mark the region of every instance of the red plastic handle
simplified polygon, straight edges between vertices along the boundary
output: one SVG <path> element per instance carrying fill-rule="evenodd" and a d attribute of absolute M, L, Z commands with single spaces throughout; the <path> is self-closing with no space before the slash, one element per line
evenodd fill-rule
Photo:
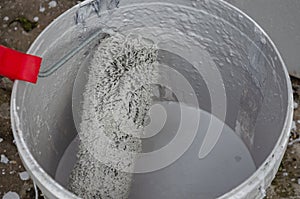
<path fill-rule="evenodd" d="M 6 47 L 0 45 L 0 75 L 3 76 L 7 77 L 14 80 L 20 80 L 35 83 L 37 82 L 38 76 L 39 71 L 42 60 L 42 58 L 35 56 L 19 52 Z"/>

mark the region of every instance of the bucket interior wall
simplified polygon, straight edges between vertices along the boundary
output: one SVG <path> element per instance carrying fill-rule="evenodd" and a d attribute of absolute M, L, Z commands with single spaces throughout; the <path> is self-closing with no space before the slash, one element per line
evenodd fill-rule
<path fill-rule="evenodd" d="M 64 54 L 75 47 L 89 35 L 100 28 L 103 23 L 113 27 L 119 27 L 119 32 L 125 32 L 142 27 L 155 27 L 162 26 L 167 29 L 186 33 L 186 37 L 191 38 L 196 46 L 201 46 L 204 52 L 199 52 L 199 56 L 209 56 L 217 67 L 221 74 L 226 92 L 226 124 L 237 132 L 248 148 L 257 167 L 261 165 L 273 149 L 281 133 L 287 110 L 288 93 L 284 70 L 281 61 L 269 40 L 253 22 L 228 6 L 221 5 L 217 2 L 206 3 L 202 1 L 195 7 L 186 9 L 200 9 L 196 12 L 186 13 L 182 9 L 166 11 L 164 7 L 156 7 L 152 11 L 147 4 L 136 5 L 134 12 L 137 16 L 144 16 L 140 12 L 147 10 L 147 17 L 134 17 L 124 14 L 128 8 L 121 6 L 117 12 L 105 13 L 99 18 L 96 14 L 89 17 L 86 21 L 87 29 L 83 31 L 81 25 L 74 25 L 73 11 L 58 20 L 34 44 L 31 49 L 31 53 L 43 56 L 44 60 L 42 70 L 56 61 Z M 19 82 L 17 89 L 16 101 L 21 128 L 24 140 L 33 156 L 47 173 L 54 177 L 59 162 L 65 150 L 77 134 L 74 124 L 72 113 L 72 94 L 73 84 L 79 67 L 86 67 L 92 54 L 91 45 L 81 51 L 51 76 L 39 79 L 37 85 Z M 207 80 L 200 76 L 193 76 L 196 69 L 189 65 L 177 63 L 172 66 L 186 77 L 191 77 L 189 81 L 196 93 L 200 108 L 211 113 L 211 105 L 210 92 L 205 81 L 213 83 L 214 79 Z M 172 21 L 162 21 L 167 16 L 172 16 Z M 197 36 L 189 35 L 189 31 L 196 32 Z M 198 70 L 205 71 L 205 66 L 201 66 Z M 191 69 L 182 67 L 182 65 Z"/>

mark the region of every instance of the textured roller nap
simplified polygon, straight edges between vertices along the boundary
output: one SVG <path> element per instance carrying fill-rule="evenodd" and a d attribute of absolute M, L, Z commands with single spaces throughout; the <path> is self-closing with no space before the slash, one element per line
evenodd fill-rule
<path fill-rule="evenodd" d="M 107 38 L 98 46 L 91 61 L 88 82 L 84 93 L 83 112 L 79 135 L 81 141 L 78 154 L 78 160 L 71 174 L 69 181 L 69 187 L 72 192 L 83 198 L 110 198 L 119 199 L 128 197 L 134 166 L 134 162 L 137 157 L 137 153 L 141 151 L 141 141 L 139 137 L 143 131 L 143 126 L 145 121 L 145 117 L 151 105 L 151 84 L 157 76 L 157 69 L 156 65 L 157 49 L 155 45 L 137 36 L 131 35 L 127 37 L 119 35 Z"/>

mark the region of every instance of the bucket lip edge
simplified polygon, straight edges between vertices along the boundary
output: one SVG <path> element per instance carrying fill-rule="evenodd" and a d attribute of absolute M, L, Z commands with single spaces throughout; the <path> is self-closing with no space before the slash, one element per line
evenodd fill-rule
<path fill-rule="evenodd" d="M 242 14 L 245 17 L 259 29 L 270 43 L 272 47 L 277 55 L 282 65 L 282 69 L 285 75 L 285 79 L 287 84 L 288 99 L 286 115 L 286 118 L 283 125 L 282 131 L 275 146 L 270 154 L 257 170 L 250 176 L 239 185 L 234 188 L 230 191 L 217 198 L 220 199 L 224 199 L 232 196 L 238 193 L 242 195 L 238 196 L 245 196 L 254 189 L 262 183 L 257 181 L 257 179 L 261 173 L 269 173 L 273 171 L 272 167 L 266 168 L 265 165 L 270 162 L 274 159 L 281 159 L 282 154 L 277 154 L 275 153 L 278 148 L 282 148 L 284 151 L 288 143 L 288 139 L 284 139 L 289 136 L 289 133 L 291 129 L 293 110 L 293 101 L 292 88 L 290 78 L 284 61 L 279 51 L 270 37 L 258 23 L 247 14 L 243 11 L 229 3 L 223 0 L 219 0 L 221 1 L 215 3 L 222 4 L 231 8 Z M 27 146 L 20 142 L 21 139 L 17 132 L 18 127 L 16 125 L 14 116 L 17 112 L 15 98 L 16 100 L 17 87 L 20 81 L 16 80 L 14 84 L 11 97 L 11 101 L 10 105 L 11 109 L 11 124 L 14 137 L 16 141 L 18 152 L 22 154 L 22 157 L 20 156 L 26 168 L 35 168 L 37 169 L 31 177 L 33 178 L 36 183 L 44 188 L 48 191 L 50 191 L 49 188 L 45 188 L 42 184 L 46 179 L 50 179 L 52 181 L 46 183 L 51 185 L 50 190 L 52 187 L 51 193 L 55 198 L 60 198 L 68 196 L 75 199 L 81 199 L 62 186 L 57 182 L 50 176 L 44 170 L 32 155 Z M 44 32 L 45 32 L 58 20 L 73 11 L 77 8 L 95 0 L 87 0 L 70 8 L 60 15 L 45 28 L 39 35 L 35 40 L 30 47 L 27 52 L 33 52 L 33 47 L 36 43 L 36 41 L 39 41 Z M 30 161 L 22 159 L 25 155 L 30 158 Z M 246 187 L 250 187 L 246 190 L 241 190 Z M 23 150 L 25 152 L 20 152 Z"/>

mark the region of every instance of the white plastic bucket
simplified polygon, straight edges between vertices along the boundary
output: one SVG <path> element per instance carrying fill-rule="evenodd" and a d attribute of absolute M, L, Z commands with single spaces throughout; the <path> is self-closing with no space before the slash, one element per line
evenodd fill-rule
<path fill-rule="evenodd" d="M 166 7 L 179 6 L 178 12 L 174 13 L 174 24 L 181 20 L 178 29 L 182 28 L 182 32 L 192 35 L 199 43 L 196 47 L 203 45 L 201 53 L 208 56 L 222 78 L 222 88 L 226 91 L 224 97 L 226 112 L 219 111 L 222 107 L 216 110 L 212 109 L 212 104 L 219 101 L 213 98 L 214 91 L 209 90 L 209 84 L 214 84 L 214 79 L 209 79 L 193 77 L 194 71 L 178 67 L 177 70 L 188 79 L 195 91 L 201 109 L 214 115 L 236 131 L 236 135 L 243 141 L 253 159 L 256 169 L 240 183 L 221 195 L 217 194 L 219 198 L 262 198 L 265 194 L 265 190 L 270 184 L 276 173 L 286 148 L 292 121 L 293 108 L 292 90 L 288 74 L 281 56 L 271 40 L 261 28 L 249 17 L 228 3 L 221 1 L 195 1 L 167 0 L 163 2 L 144 0 L 121 0 L 118 5 L 118 1 L 107 1 L 106 7 L 110 8 L 111 4 L 119 6 L 108 11 L 94 9 L 101 1 L 86 1 L 67 11 L 46 28 L 29 49 L 28 53 L 35 54 L 43 57 L 43 63 L 41 77 L 36 85 L 16 81 L 13 89 L 11 105 L 11 116 L 14 135 L 20 156 L 30 175 L 47 198 L 78 198 L 55 180 L 56 171 L 64 152 L 77 134 L 72 116 L 72 94 L 74 81 L 79 68 L 87 63 L 86 57 L 90 55 L 90 48 L 85 48 L 79 52 L 55 70 L 48 69 L 64 56 L 76 49 L 93 34 L 104 22 L 106 28 L 110 25 L 122 32 L 135 26 L 147 27 L 147 23 L 151 23 L 151 27 L 160 27 L 160 23 L 165 23 L 162 27 L 171 26 L 169 22 L 159 21 L 160 14 L 164 13 L 162 8 Z M 148 6 L 150 12 L 147 19 L 142 19 L 137 16 L 138 12 L 133 12 L 130 17 L 118 13 L 130 8 L 131 4 L 140 12 L 146 11 Z M 198 68 L 194 66 L 198 70 L 202 70 L 204 77 L 209 68 Z M 184 20 L 190 21 L 193 26 L 184 26 Z M 202 143 L 203 150 L 210 149 L 207 143 Z M 157 9 L 156 14 L 150 14 L 153 6 Z M 199 35 L 193 35 L 194 28 Z M 228 183 L 231 179 L 226 179 L 224 184 Z M 183 99 L 187 96 L 183 90 Z M 95 11 L 100 12 L 100 18 Z M 190 9 L 192 14 L 185 11 Z M 130 23 L 126 27 L 123 23 Z"/>

